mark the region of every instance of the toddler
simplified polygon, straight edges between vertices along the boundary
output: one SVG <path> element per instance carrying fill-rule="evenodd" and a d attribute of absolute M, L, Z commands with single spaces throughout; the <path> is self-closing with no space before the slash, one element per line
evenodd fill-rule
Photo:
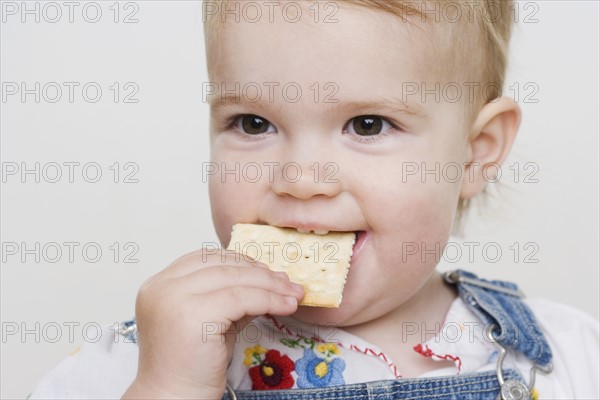
<path fill-rule="evenodd" d="M 489 165 L 501 165 L 511 148 L 521 120 L 520 107 L 502 94 L 512 19 L 511 0 L 413 2 L 396 0 L 278 1 L 204 1 L 203 8 L 209 81 L 203 94 L 210 107 L 211 164 L 207 171 L 214 227 L 224 248 L 229 243 L 233 224 L 242 223 L 291 228 L 303 233 L 353 232 L 356 236 L 341 305 L 333 308 L 299 306 L 306 290 L 284 274 L 237 252 L 206 247 L 183 256 L 144 282 L 137 295 L 135 319 L 123 323 L 119 340 L 108 329 L 101 342 L 84 346 L 80 353 L 66 359 L 41 381 L 31 398 L 222 399 L 456 399 L 599 398 L 597 353 L 598 325 L 592 318 L 573 308 L 543 300 L 526 299 L 514 283 L 480 278 L 462 269 L 441 275 L 435 270 L 443 248 L 469 200 L 484 191 L 489 180 Z M 442 180 L 421 171 L 443 168 Z"/>

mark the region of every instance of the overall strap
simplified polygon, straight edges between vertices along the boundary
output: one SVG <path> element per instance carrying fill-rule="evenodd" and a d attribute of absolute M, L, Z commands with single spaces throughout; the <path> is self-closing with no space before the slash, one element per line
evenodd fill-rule
<path fill-rule="evenodd" d="M 396 379 L 310 389 L 258 390 L 227 391 L 220 400 L 432 400 L 497 400 L 501 388 L 494 371 L 485 371 L 477 373 L 454 376 L 448 376 L 421 378 Z M 515 381 L 523 379 L 518 371 L 511 369 L 503 370 L 505 378 Z"/>
<path fill-rule="evenodd" d="M 456 286 L 460 296 L 469 309 L 485 324 L 492 328 L 490 332 L 492 336 L 499 344 L 522 354 L 534 363 L 539 369 L 550 371 L 552 364 L 552 353 L 550 347 L 529 307 L 521 300 L 524 296 L 516 284 L 498 280 L 489 281 L 478 277 L 473 273 L 462 270 L 455 270 L 444 273 L 445 281 Z"/>

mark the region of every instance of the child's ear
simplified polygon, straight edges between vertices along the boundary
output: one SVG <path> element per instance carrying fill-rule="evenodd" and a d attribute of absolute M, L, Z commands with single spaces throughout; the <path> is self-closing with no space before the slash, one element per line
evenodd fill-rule
<path fill-rule="evenodd" d="M 481 109 L 470 130 L 467 153 L 467 165 L 460 196 L 464 199 L 468 199 L 481 192 L 489 181 L 495 181 L 496 172 L 507 156 L 515 139 L 521 120 L 521 108 L 511 98 L 504 96 L 492 102 L 488 103 Z"/>

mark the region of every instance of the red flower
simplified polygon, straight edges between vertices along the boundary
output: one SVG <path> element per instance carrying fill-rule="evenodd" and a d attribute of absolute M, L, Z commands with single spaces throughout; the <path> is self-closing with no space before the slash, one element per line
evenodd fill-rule
<path fill-rule="evenodd" d="M 279 351 L 275 350 L 269 350 L 266 354 L 264 360 L 259 364 L 249 369 L 249 373 L 252 381 L 252 390 L 288 389 L 293 387 L 294 380 L 290 373 L 294 370 L 294 362 L 286 355 L 281 355 Z"/>

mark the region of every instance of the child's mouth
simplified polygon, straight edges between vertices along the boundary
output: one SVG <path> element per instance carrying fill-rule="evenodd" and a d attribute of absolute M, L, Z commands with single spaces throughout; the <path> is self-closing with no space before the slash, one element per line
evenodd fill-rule
<path fill-rule="evenodd" d="M 296 230 L 300 233 L 307 234 L 314 234 L 318 235 L 323 236 L 327 235 L 331 233 L 336 233 L 351 232 L 353 231 L 344 231 L 332 230 L 324 229 L 328 226 L 320 226 L 310 225 L 301 227 L 297 226 L 301 224 L 289 223 L 291 224 L 282 224 L 272 225 L 284 228 L 291 228 Z M 369 232 L 365 230 L 357 230 L 352 232 L 355 234 L 355 240 L 352 253 L 351 260 L 356 260 L 361 251 L 369 237 Z"/>
<path fill-rule="evenodd" d="M 353 248 L 353 252 L 351 260 L 356 260 L 356 259 L 360 253 L 368 237 L 368 232 L 366 231 L 360 230 L 355 232 L 356 237 L 355 242 Z"/>
<path fill-rule="evenodd" d="M 363 230 L 354 231 L 355 237 L 355 242 L 353 248 L 352 258 L 356 258 L 356 257 L 362 248 L 368 236 L 368 232 Z M 318 229 L 310 230 L 306 229 L 296 228 L 298 232 L 306 234 L 326 235 L 332 232 L 338 232 L 336 231 L 331 231 L 322 229 Z"/>

